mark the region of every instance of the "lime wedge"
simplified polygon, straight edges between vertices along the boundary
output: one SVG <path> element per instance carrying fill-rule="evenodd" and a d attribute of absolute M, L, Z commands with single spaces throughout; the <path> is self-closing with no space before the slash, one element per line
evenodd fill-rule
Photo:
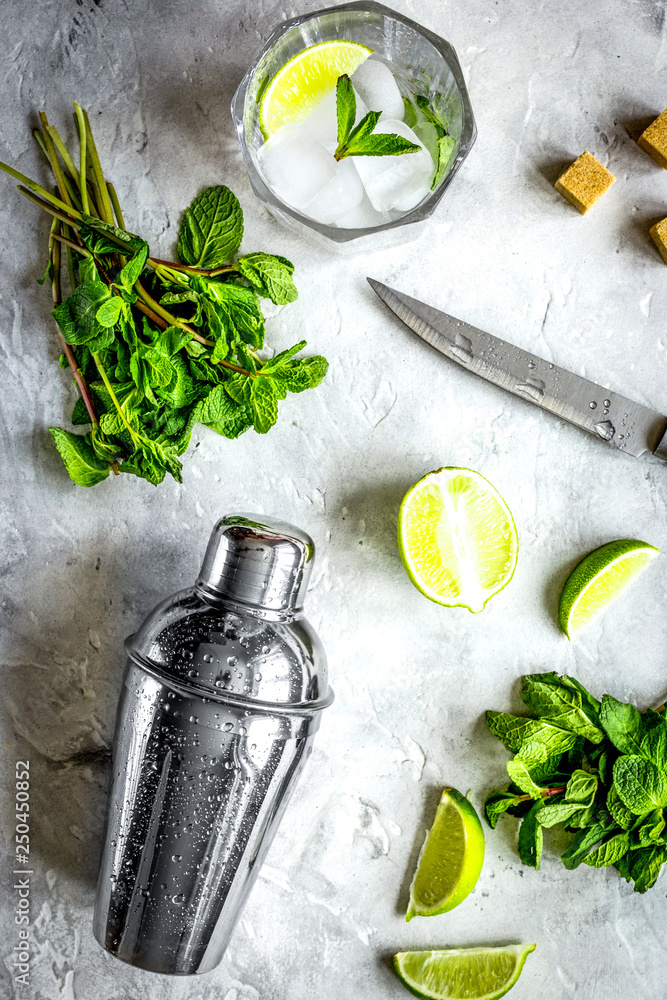
<path fill-rule="evenodd" d="M 393 960 L 396 973 L 407 988 L 418 997 L 434 1000 L 495 1000 L 505 995 L 517 982 L 528 954 L 535 950 L 536 945 L 532 943 L 501 947 L 461 949 L 397 953 Z"/>
<path fill-rule="evenodd" d="M 481 612 L 489 599 L 505 587 L 514 573 L 518 551 L 518 538 L 511 512 L 496 489 L 478 473 L 467 469 L 447 467 L 430 473 L 409 489 L 401 504 L 398 523 L 398 541 L 402 561 L 412 582 L 429 599 L 446 606 L 464 606 L 474 613 Z"/>
<path fill-rule="evenodd" d="M 642 541 L 630 539 L 622 539 L 607 543 L 591 552 L 582 559 L 569 576 L 563 588 L 559 603 L 559 623 L 561 628 L 570 639 L 607 607 L 648 564 L 660 553 L 658 549 Z"/>
<path fill-rule="evenodd" d="M 352 75 L 374 50 L 360 43 L 343 40 L 335 40 L 316 44 L 303 50 L 282 66 L 268 84 L 261 98 L 259 113 L 259 123 L 264 137 L 268 138 L 285 124 L 303 121 L 323 99 L 335 89 L 338 77 L 344 74 Z"/>
<path fill-rule="evenodd" d="M 415 915 L 428 916 L 442 913 L 454 908 L 472 891 L 480 875 L 484 857 L 484 836 L 482 826 L 475 810 L 466 797 L 454 789 L 445 787 L 440 800 L 433 825 L 427 836 L 419 857 L 417 869 L 412 883 L 409 907 L 406 920 L 410 921 Z"/>

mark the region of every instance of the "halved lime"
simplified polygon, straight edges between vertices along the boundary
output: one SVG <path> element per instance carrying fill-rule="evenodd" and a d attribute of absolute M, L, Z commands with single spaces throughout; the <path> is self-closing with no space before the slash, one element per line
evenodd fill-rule
<path fill-rule="evenodd" d="M 608 606 L 627 586 L 659 553 L 658 549 L 642 541 L 630 539 L 621 539 L 607 543 L 592 551 L 579 562 L 566 581 L 561 594 L 558 613 L 560 627 L 570 639 Z"/>
<path fill-rule="evenodd" d="M 417 869 L 412 883 L 409 907 L 406 917 L 407 922 L 417 915 L 428 916 L 443 913 L 454 908 L 472 891 L 480 875 L 484 857 L 484 833 L 476 811 L 467 798 L 455 789 L 445 788 L 442 793 L 433 825 L 427 836 L 419 857 Z"/>
<path fill-rule="evenodd" d="M 468 469 L 448 467 L 430 473 L 414 485 L 404 497 L 399 513 L 398 528 L 399 549 L 404 566 L 412 582 L 429 599 L 446 606 L 462 606 L 474 613 L 481 612 L 488 600 L 506 586 L 514 573 L 518 552 L 518 538 L 511 512 L 497 490 L 481 474 Z"/>
<path fill-rule="evenodd" d="M 429 1000 L 496 1000 L 506 994 L 517 982 L 528 954 L 535 950 L 536 945 L 532 943 L 501 947 L 461 949 L 397 953 L 393 959 L 395 970 L 404 985 L 416 996 Z"/>
<path fill-rule="evenodd" d="M 316 44 L 301 51 L 281 67 L 268 84 L 261 98 L 259 113 L 259 123 L 264 137 L 268 138 L 283 125 L 304 120 L 323 99 L 335 89 L 338 77 L 344 74 L 351 75 L 372 53 L 372 49 L 357 42 L 342 40 L 335 40 Z"/>

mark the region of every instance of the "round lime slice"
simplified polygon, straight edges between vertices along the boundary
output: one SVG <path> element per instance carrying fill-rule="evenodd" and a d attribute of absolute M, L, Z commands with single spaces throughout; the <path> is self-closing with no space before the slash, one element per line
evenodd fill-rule
<path fill-rule="evenodd" d="M 303 121 L 326 96 L 336 88 L 338 77 L 345 74 L 350 75 L 372 54 L 372 49 L 359 43 L 345 40 L 335 40 L 316 44 L 301 51 L 281 67 L 268 84 L 261 98 L 259 113 L 259 122 L 263 135 L 267 139 L 285 124 Z"/>
<path fill-rule="evenodd" d="M 506 586 L 514 573 L 518 552 L 518 538 L 511 512 L 497 490 L 481 474 L 468 469 L 448 467 L 430 473 L 414 485 L 405 496 L 399 512 L 398 535 L 400 554 L 409 577 L 418 589 L 431 600 L 446 606 L 464 606 L 474 613 L 481 612 L 488 600 Z"/>
<path fill-rule="evenodd" d="M 444 788 L 433 825 L 427 836 L 419 858 L 416 872 L 412 883 L 409 907 L 406 920 L 410 921 L 415 915 L 426 916 L 439 914 L 454 908 L 472 891 L 480 875 L 484 857 L 484 836 L 482 826 L 474 808 L 464 795 L 452 788 Z"/>
<path fill-rule="evenodd" d="M 535 950 L 536 945 L 532 943 L 498 947 L 397 953 L 393 960 L 396 973 L 407 988 L 415 995 L 426 1000 L 496 1000 L 506 994 L 517 982 L 529 953 Z"/>
<path fill-rule="evenodd" d="M 642 541 L 630 539 L 622 539 L 607 543 L 586 555 L 575 568 L 566 581 L 561 594 L 558 613 L 560 627 L 570 639 L 608 606 L 627 586 L 659 553 L 658 549 Z"/>

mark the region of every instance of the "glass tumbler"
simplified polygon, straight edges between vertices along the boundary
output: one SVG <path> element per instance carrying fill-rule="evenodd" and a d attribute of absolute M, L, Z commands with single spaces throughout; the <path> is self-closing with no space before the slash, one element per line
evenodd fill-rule
<path fill-rule="evenodd" d="M 240 83 L 232 102 L 232 113 L 249 177 L 255 193 L 274 216 L 298 232 L 331 249 L 347 252 L 363 249 L 379 249 L 412 239 L 420 234 L 469 152 L 476 138 L 476 128 L 470 101 L 457 55 L 450 43 L 399 13 L 375 2 L 351 2 L 287 20 L 276 27 Z M 456 146 L 447 170 L 437 186 L 415 208 L 396 220 L 375 227 L 348 229 L 322 224 L 301 214 L 274 194 L 263 178 L 256 155 L 263 141 L 259 121 L 259 106 L 263 92 L 277 71 L 300 51 L 315 44 L 336 39 L 360 42 L 373 49 L 375 56 L 389 65 L 404 96 L 424 95 L 445 119 Z"/>

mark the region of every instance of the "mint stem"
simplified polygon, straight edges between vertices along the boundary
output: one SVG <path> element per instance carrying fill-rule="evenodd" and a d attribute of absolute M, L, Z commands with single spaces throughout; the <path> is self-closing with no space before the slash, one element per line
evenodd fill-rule
<path fill-rule="evenodd" d="M 540 798 L 547 798 L 554 795 L 560 794 L 566 790 L 566 785 L 549 788 L 544 788 L 540 790 Z M 517 797 L 517 802 L 522 802 L 532 800 L 534 800 L 534 796 L 529 794 L 525 794 Z"/>
<path fill-rule="evenodd" d="M 63 348 L 63 352 L 66 358 L 93 426 L 98 428 L 99 424 L 90 391 L 84 376 L 79 366 L 73 348 L 65 342 L 59 328 L 57 328 L 59 337 Z M 59 243 L 54 241 L 59 239 L 56 229 L 59 225 L 58 220 L 54 220 L 51 234 L 54 238 L 50 251 L 50 257 L 53 269 L 51 284 L 53 307 L 61 304 L 62 299 L 61 288 L 61 256 Z"/>

